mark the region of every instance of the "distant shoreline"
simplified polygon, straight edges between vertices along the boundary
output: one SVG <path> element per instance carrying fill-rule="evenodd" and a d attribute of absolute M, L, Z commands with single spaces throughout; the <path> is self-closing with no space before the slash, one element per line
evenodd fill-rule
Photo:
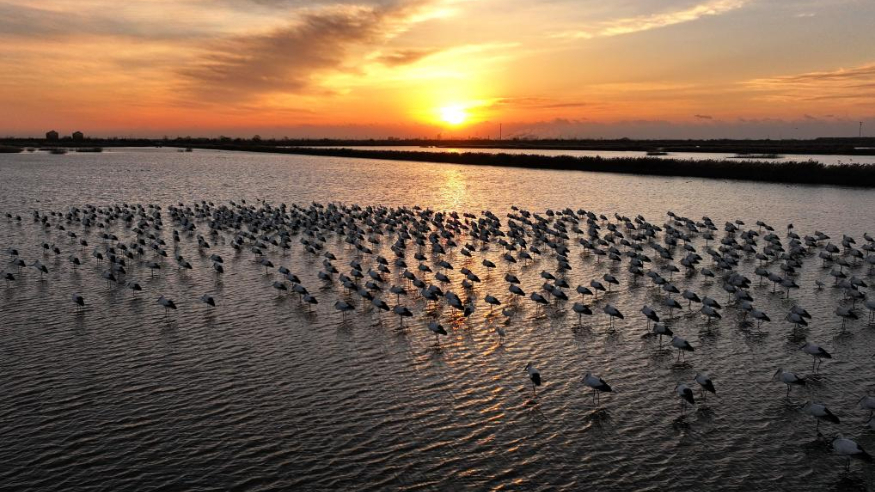
<path fill-rule="evenodd" d="M 760 155 L 807 153 L 811 155 L 875 155 L 875 139 L 820 139 L 799 141 L 695 140 L 684 141 L 620 140 L 503 141 L 355 140 L 289 140 L 183 138 L 171 139 L 87 139 L 79 142 L 7 138 L 0 141 L 0 151 L 15 152 L 28 148 L 50 149 L 54 146 L 75 151 L 79 148 L 148 147 L 171 147 L 321 156 L 524 168 L 616 173 L 633 175 L 741 180 L 759 182 L 875 188 L 875 164 L 829 164 L 813 161 L 778 161 L 747 160 L 743 158 L 719 160 L 701 159 L 697 160 L 657 157 L 610 157 L 478 152 L 478 149 L 493 148 L 551 150 L 638 151 L 649 148 L 648 153 L 660 155 L 664 152 L 712 152 Z M 437 146 L 469 149 L 467 152 L 435 152 L 428 149 Z M 388 150 L 371 148 L 379 146 L 407 147 L 412 150 Z"/>
<path fill-rule="evenodd" d="M 424 139 L 262 139 L 258 138 L 246 139 L 225 137 L 215 138 L 184 137 L 170 138 L 98 138 L 46 140 L 41 138 L 9 138 L 0 138 L 0 147 L 21 148 L 35 147 L 39 148 L 57 146 L 73 149 L 77 147 L 149 147 L 153 146 L 188 147 L 220 145 L 270 147 L 353 147 L 357 148 L 376 147 L 408 147 L 412 150 L 425 149 L 431 147 L 469 149 L 561 150 L 576 151 L 614 151 L 684 153 L 713 153 L 774 155 L 828 155 L 875 156 L 875 138 L 822 138 L 803 140 L 773 140 L 769 139 L 751 140 L 718 139 L 702 140 L 566 139 L 509 139 L 501 140 L 479 139 L 450 140 Z"/>
<path fill-rule="evenodd" d="M 759 182 L 817 185 L 832 185 L 875 188 L 875 165 L 855 164 L 826 165 L 815 161 L 769 162 L 742 160 L 696 160 L 638 157 L 607 158 L 584 156 L 549 156 L 533 154 L 519 154 L 468 152 L 459 153 L 441 152 L 311 147 L 294 147 L 280 148 L 269 146 L 235 145 L 194 145 L 203 149 L 333 157 L 389 160 L 521 168 L 615 173 L 637 175 L 741 180 Z"/>

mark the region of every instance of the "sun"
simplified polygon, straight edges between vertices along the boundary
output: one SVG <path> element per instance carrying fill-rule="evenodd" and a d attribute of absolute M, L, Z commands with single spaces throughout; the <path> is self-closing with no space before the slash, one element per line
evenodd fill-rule
<path fill-rule="evenodd" d="M 457 105 L 451 105 L 440 108 L 440 117 L 442 121 L 451 125 L 461 125 L 468 119 L 468 115 L 464 107 Z"/>

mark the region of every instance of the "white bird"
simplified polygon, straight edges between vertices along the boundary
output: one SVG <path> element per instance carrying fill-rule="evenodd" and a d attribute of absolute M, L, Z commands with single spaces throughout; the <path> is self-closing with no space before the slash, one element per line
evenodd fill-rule
<path fill-rule="evenodd" d="M 694 378 L 695 382 L 701 386 L 701 392 L 703 401 L 706 401 L 706 391 L 710 392 L 716 395 L 716 390 L 714 386 L 712 381 L 707 374 L 701 373 L 697 373 Z"/>
<path fill-rule="evenodd" d="M 821 347 L 810 342 L 806 342 L 800 349 L 813 357 L 813 363 L 812 370 L 816 372 L 823 359 L 830 359 L 833 357 L 826 350 Z"/>
<path fill-rule="evenodd" d="M 584 377 L 584 383 L 589 387 L 593 389 L 593 402 L 597 404 L 601 392 L 612 392 L 612 387 L 601 378 L 590 373 L 586 373 Z"/>
<path fill-rule="evenodd" d="M 345 319 L 345 313 L 349 311 L 353 311 L 355 307 L 344 301 L 340 300 L 335 302 L 334 306 L 336 310 L 341 311 L 343 319 Z"/>
<path fill-rule="evenodd" d="M 816 429 L 819 434 L 819 424 L 821 420 L 836 424 L 840 424 L 840 419 L 836 416 L 824 405 L 820 403 L 808 402 L 802 406 L 802 410 L 816 419 L 817 424 Z"/>
<path fill-rule="evenodd" d="M 854 320 L 858 319 L 858 315 L 848 306 L 840 306 L 836 308 L 835 313 L 838 316 L 842 318 L 842 322 L 841 329 L 845 328 L 847 320 Z"/>
<path fill-rule="evenodd" d="M 654 334 L 658 335 L 659 339 L 659 347 L 661 350 L 661 341 L 663 336 L 673 336 L 672 330 L 667 327 L 664 323 L 654 323 L 652 330 Z"/>
<path fill-rule="evenodd" d="M 447 333 L 443 326 L 435 321 L 431 321 L 428 325 L 428 329 L 435 334 L 436 343 L 439 343 L 439 336 L 442 335 L 446 336 Z"/>
<path fill-rule="evenodd" d="M 610 329 L 613 329 L 614 325 L 614 318 L 624 319 L 623 315 L 617 308 L 610 304 L 606 304 L 602 310 L 609 316 L 610 324 Z"/>
<path fill-rule="evenodd" d="M 498 335 L 500 343 L 503 339 L 506 335 L 506 332 L 503 327 L 497 326 L 496 327 L 494 331 Z"/>
<path fill-rule="evenodd" d="M 867 395 L 859 399 L 859 404 L 862 409 L 866 409 L 870 410 L 869 418 L 871 419 L 875 410 L 875 397 Z"/>
<path fill-rule="evenodd" d="M 76 306 L 77 311 L 85 307 L 84 297 L 77 293 L 72 294 L 72 300 Z"/>
<path fill-rule="evenodd" d="M 701 309 L 701 311 L 708 319 L 707 323 L 710 324 L 711 320 L 716 318 L 717 319 L 721 319 L 722 317 L 718 311 L 713 307 L 708 305 L 704 305 Z"/>
<path fill-rule="evenodd" d="M 501 303 L 498 299 L 491 295 L 486 295 L 484 299 L 486 303 L 487 303 L 493 306 L 499 306 L 502 304 Z"/>
<path fill-rule="evenodd" d="M 165 296 L 160 296 L 157 302 L 165 308 L 165 315 L 169 309 L 175 310 L 178 308 L 177 307 L 173 301 L 164 297 Z"/>
<path fill-rule="evenodd" d="M 832 440 L 832 446 L 835 453 L 841 456 L 847 457 L 846 470 L 850 470 L 850 464 L 851 458 L 859 459 L 867 463 L 873 463 L 873 458 L 869 454 L 854 441 L 843 437 L 840 433 Z"/>
<path fill-rule="evenodd" d="M 308 307 L 308 311 L 310 311 L 310 306 L 318 304 L 318 300 L 313 295 L 309 294 L 305 294 L 302 298 L 303 302 L 307 303 Z"/>
<path fill-rule="evenodd" d="M 654 309 L 647 305 L 644 305 L 641 311 L 646 317 L 648 319 L 647 323 L 647 327 L 650 328 L 650 321 L 656 322 L 660 322 L 660 318 Z"/>
<path fill-rule="evenodd" d="M 593 313 L 589 307 L 579 302 L 575 302 L 572 307 L 573 311 L 578 314 L 579 320 L 578 324 L 580 325 L 582 322 L 582 315 L 592 315 Z"/>
<path fill-rule="evenodd" d="M 399 316 L 399 323 L 403 328 L 403 317 L 412 317 L 413 315 L 409 309 L 404 306 L 400 305 L 396 305 L 393 309 L 394 313 Z"/>
<path fill-rule="evenodd" d="M 686 408 L 686 404 L 695 405 L 694 392 L 687 385 L 683 383 L 679 383 L 676 387 L 676 391 L 678 395 L 681 399 L 682 412 L 685 413 Z"/>
<path fill-rule="evenodd" d="M 536 395 L 536 387 L 541 385 L 542 383 L 540 372 L 536 369 L 530 361 L 525 367 L 525 369 L 532 383 L 533 390 L 533 394 Z"/>
<path fill-rule="evenodd" d="M 779 368 L 773 377 L 774 378 L 780 377 L 781 382 L 787 386 L 787 396 L 789 396 L 791 389 L 791 385 L 802 386 L 806 385 L 806 381 L 804 376 L 800 376 L 794 373 L 790 372 L 786 372 Z"/>
<path fill-rule="evenodd" d="M 678 358 L 677 360 L 679 363 L 683 355 L 683 352 L 687 351 L 692 352 L 694 351 L 694 347 L 685 339 L 675 335 L 671 341 L 671 345 L 678 349 Z"/>

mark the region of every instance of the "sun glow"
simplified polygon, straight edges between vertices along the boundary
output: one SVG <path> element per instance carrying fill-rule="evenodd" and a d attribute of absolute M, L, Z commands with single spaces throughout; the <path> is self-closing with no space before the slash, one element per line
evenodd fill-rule
<path fill-rule="evenodd" d="M 440 108 L 440 119 L 444 122 L 454 126 L 460 125 L 466 122 L 469 116 L 465 108 L 459 105 L 451 105 Z"/>

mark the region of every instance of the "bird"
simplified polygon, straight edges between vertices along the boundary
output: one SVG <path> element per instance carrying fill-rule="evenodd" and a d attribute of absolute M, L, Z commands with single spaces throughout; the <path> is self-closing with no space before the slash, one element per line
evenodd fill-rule
<path fill-rule="evenodd" d="M 435 334 L 435 339 L 436 343 L 439 343 L 439 336 L 441 335 L 445 336 L 448 334 L 444 327 L 440 324 L 435 321 L 431 321 L 427 326 L 430 331 Z"/>
<path fill-rule="evenodd" d="M 687 385 L 683 383 L 679 383 L 675 389 L 677 393 L 681 400 L 682 413 L 685 413 L 686 408 L 686 404 L 695 405 L 695 401 L 693 391 Z"/>
<path fill-rule="evenodd" d="M 215 307 L 216 305 L 215 299 L 211 296 L 207 294 L 205 294 L 200 297 L 201 302 L 210 306 Z"/>
<path fill-rule="evenodd" d="M 307 304 L 308 309 L 308 313 L 311 309 L 311 306 L 319 304 L 318 303 L 318 301 L 316 297 L 310 294 L 306 294 L 302 296 L 302 301 Z"/>
<path fill-rule="evenodd" d="M 655 310 L 647 305 L 644 305 L 641 311 L 646 317 L 648 321 L 647 322 L 647 327 L 649 330 L 651 321 L 656 322 L 660 321 L 659 317 Z"/>
<path fill-rule="evenodd" d="M 542 381 L 540 373 L 536 367 L 530 362 L 525 366 L 525 371 L 527 372 L 532 384 L 533 391 L 533 395 L 537 396 L 536 387 L 541 385 Z"/>
<path fill-rule="evenodd" d="M 501 303 L 498 299 L 491 295 L 486 295 L 484 299 L 484 301 L 492 306 L 499 306 L 502 304 Z"/>
<path fill-rule="evenodd" d="M 778 368 L 773 378 L 780 378 L 781 382 L 787 386 L 787 396 L 790 396 L 791 386 L 802 386 L 806 385 L 806 380 L 804 376 L 800 376 L 794 373 L 790 372 L 786 372 L 782 369 Z"/>
<path fill-rule="evenodd" d="M 401 305 L 396 305 L 393 309 L 394 313 L 399 316 L 399 323 L 402 328 L 403 326 L 403 317 L 412 317 L 413 313 L 406 307 Z"/>
<path fill-rule="evenodd" d="M 170 310 L 176 310 L 177 308 L 176 304 L 172 300 L 168 299 L 161 295 L 156 302 L 161 305 L 165 310 L 165 314 Z"/>
<path fill-rule="evenodd" d="M 862 448 L 854 441 L 843 437 L 842 434 L 837 434 L 831 443 L 834 452 L 838 455 L 848 457 L 845 468 L 847 472 L 850 468 L 850 463 L 852 458 L 861 460 L 867 463 L 873 463 L 873 458 Z"/>
<path fill-rule="evenodd" d="M 677 360 L 679 363 L 685 351 L 692 352 L 696 349 L 685 339 L 675 335 L 670 342 L 672 346 L 678 349 L 678 358 Z"/>
<path fill-rule="evenodd" d="M 342 300 L 337 300 L 334 305 L 335 309 L 341 312 L 344 320 L 346 312 L 351 311 L 355 309 L 352 305 Z"/>
<path fill-rule="evenodd" d="M 590 373 L 586 373 L 584 377 L 584 384 L 593 389 L 593 403 L 597 403 L 600 398 L 600 392 L 612 392 L 612 387 L 601 378 Z"/>
<path fill-rule="evenodd" d="M 867 395 L 860 398 L 858 402 L 862 409 L 866 409 L 870 411 L 869 418 L 870 420 L 873 416 L 873 412 L 875 412 L 875 397 Z"/>
<path fill-rule="evenodd" d="M 136 282 L 132 280 L 128 280 L 125 284 L 127 288 L 131 289 L 132 293 L 132 297 L 135 297 L 136 292 L 141 291 L 142 291 L 142 288 L 139 283 Z"/>
<path fill-rule="evenodd" d="M 78 293 L 74 293 L 72 296 L 72 300 L 76 306 L 77 311 L 84 308 L 85 304 L 84 297 Z"/>
<path fill-rule="evenodd" d="M 818 368 L 822 362 L 823 359 L 831 359 L 832 355 L 821 347 L 810 342 L 806 342 L 800 349 L 806 353 L 812 356 L 813 360 L 812 369 L 816 374 Z"/>
<path fill-rule="evenodd" d="M 613 329 L 614 325 L 614 318 L 624 319 L 623 315 L 617 308 L 610 304 L 606 304 L 603 309 L 606 315 L 608 315 L 610 322 L 610 329 Z"/>
<path fill-rule="evenodd" d="M 848 306 L 840 306 L 836 308 L 835 313 L 838 316 L 842 318 L 841 330 L 844 330 L 848 320 L 854 320 L 858 319 L 858 315 Z"/>
<path fill-rule="evenodd" d="M 665 324 L 660 322 L 661 323 L 654 323 L 652 328 L 652 332 L 657 335 L 658 335 L 659 339 L 659 347 L 661 350 L 661 341 L 663 336 L 669 336 L 669 337 L 673 336 L 672 330 L 668 328 Z"/>
<path fill-rule="evenodd" d="M 824 405 L 820 403 L 811 402 L 807 402 L 802 406 L 802 410 L 815 418 L 817 423 L 816 430 L 819 434 L 819 425 L 821 421 L 829 422 L 835 424 L 840 424 L 840 419 L 836 416 Z"/>
<path fill-rule="evenodd" d="M 701 388 L 701 393 L 703 401 L 706 401 L 706 391 L 716 395 L 716 390 L 714 386 L 712 381 L 707 374 L 701 373 L 697 373 L 694 378 L 695 382 L 699 384 Z"/>
<path fill-rule="evenodd" d="M 578 314 L 578 325 L 582 325 L 582 315 L 592 315 L 593 313 L 589 307 L 579 302 L 575 302 L 572 307 L 573 311 Z"/>
<path fill-rule="evenodd" d="M 275 281 L 272 283 L 272 287 L 277 290 L 278 294 L 278 296 L 282 296 L 283 291 L 284 292 L 289 290 L 285 283 L 279 281 Z"/>
<path fill-rule="evenodd" d="M 499 338 L 499 342 L 503 341 L 503 339 L 506 335 L 506 330 L 500 326 L 496 326 L 494 331 L 498 336 Z"/>

